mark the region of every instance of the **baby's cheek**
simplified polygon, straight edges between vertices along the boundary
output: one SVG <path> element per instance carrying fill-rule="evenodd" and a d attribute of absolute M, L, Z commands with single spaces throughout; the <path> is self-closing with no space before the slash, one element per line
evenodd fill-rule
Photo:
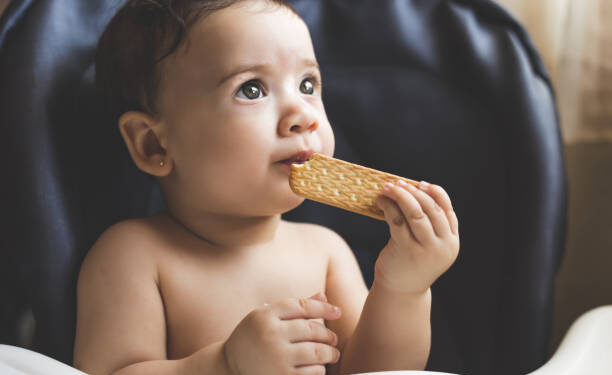
<path fill-rule="evenodd" d="M 321 149 L 323 154 L 330 156 L 334 156 L 335 146 L 335 139 L 334 134 L 332 129 L 329 123 L 326 127 L 322 127 L 320 133 Z"/>

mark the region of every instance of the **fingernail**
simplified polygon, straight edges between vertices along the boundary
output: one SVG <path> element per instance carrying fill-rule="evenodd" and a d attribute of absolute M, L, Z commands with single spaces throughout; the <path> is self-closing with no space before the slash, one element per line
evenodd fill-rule
<path fill-rule="evenodd" d="M 333 311 L 337 313 L 340 312 L 340 308 L 338 306 L 332 305 L 332 309 L 335 310 Z"/>
<path fill-rule="evenodd" d="M 403 186 L 407 186 L 408 184 L 403 180 L 398 180 L 397 183 L 398 185 Z"/>
<path fill-rule="evenodd" d="M 425 181 L 420 181 L 419 186 L 419 188 L 424 190 L 428 188 L 430 184 Z"/>
<path fill-rule="evenodd" d="M 391 192 L 393 187 L 393 184 L 388 182 L 383 185 L 383 192 Z"/>

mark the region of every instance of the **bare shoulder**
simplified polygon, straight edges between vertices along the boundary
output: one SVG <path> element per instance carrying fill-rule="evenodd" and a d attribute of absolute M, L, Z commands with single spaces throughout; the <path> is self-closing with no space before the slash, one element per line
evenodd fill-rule
<path fill-rule="evenodd" d="M 156 284 L 158 280 L 159 251 L 160 247 L 158 239 L 159 235 L 156 231 L 155 219 L 147 218 L 145 219 L 131 219 L 114 224 L 102 233 L 87 254 L 81 266 L 77 286 L 78 298 L 82 298 L 86 295 L 95 291 L 96 295 L 109 291 L 114 287 L 121 289 L 127 281 L 140 283 L 144 280 L 148 280 Z"/>
<path fill-rule="evenodd" d="M 159 292 L 157 271 L 159 242 L 154 219 L 140 219 L 120 222 L 107 229 L 94 244 L 82 264 L 77 287 L 77 323 L 74 356 L 74 366 L 88 373 L 109 373 L 113 370 L 142 359 L 161 359 L 165 357 L 165 325 L 162 299 Z"/>
<path fill-rule="evenodd" d="M 104 231 L 91 248 L 86 257 L 81 268 L 81 273 L 93 267 L 105 265 L 113 267 L 108 272 L 119 271 L 124 267 L 137 266 L 142 269 L 155 260 L 152 251 L 157 237 L 154 220 L 148 218 L 146 219 L 132 219 L 123 221 L 115 224 Z"/>

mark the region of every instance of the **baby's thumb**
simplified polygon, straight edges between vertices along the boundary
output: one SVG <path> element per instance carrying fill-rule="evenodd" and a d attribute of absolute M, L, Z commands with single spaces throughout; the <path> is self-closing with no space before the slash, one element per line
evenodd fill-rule
<path fill-rule="evenodd" d="M 319 292 L 314 295 L 308 298 L 318 300 L 324 302 L 328 302 L 328 301 L 324 293 L 323 292 Z"/>

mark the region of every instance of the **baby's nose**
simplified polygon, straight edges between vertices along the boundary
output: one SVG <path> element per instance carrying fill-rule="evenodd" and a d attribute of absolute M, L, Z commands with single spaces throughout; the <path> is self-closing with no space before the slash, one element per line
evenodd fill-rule
<path fill-rule="evenodd" d="M 281 116 L 279 120 L 278 129 L 279 134 L 286 137 L 305 132 L 312 132 L 318 129 L 319 123 L 319 117 L 315 108 L 313 108 L 302 100 L 297 98 L 287 101 L 282 105 Z"/>
<path fill-rule="evenodd" d="M 316 121 L 311 124 L 307 126 L 303 126 L 298 124 L 294 125 L 293 124 L 289 130 L 289 132 L 295 132 L 300 133 L 307 130 L 313 132 L 311 131 L 315 131 L 318 127 L 318 121 L 317 123 Z"/>
<path fill-rule="evenodd" d="M 306 111 L 294 111 L 289 113 L 280 120 L 279 127 L 279 134 L 286 137 L 296 134 L 300 134 L 304 132 L 314 132 L 319 127 L 319 123 L 315 115 Z"/>

